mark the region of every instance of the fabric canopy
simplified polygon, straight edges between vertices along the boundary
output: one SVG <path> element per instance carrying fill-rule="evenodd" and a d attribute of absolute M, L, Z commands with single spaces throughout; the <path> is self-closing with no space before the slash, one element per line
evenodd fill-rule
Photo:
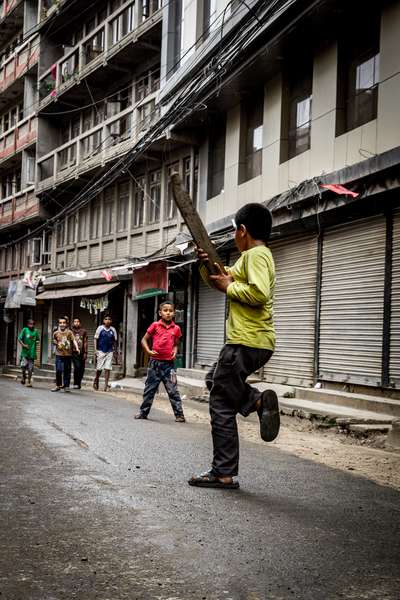
<path fill-rule="evenodd" d="M 61 289 L 48 290 L 37 295 L 35 299 L 39 300 L 52 299 L 73 297 L 80 296 L 85 297 L 90 296 L 94 296 L 103 295 L 110 291 L 114 288 L 119 285 L 119 282 L 115 283 L 108 283 L 75 288 L 65 287 Z"/>

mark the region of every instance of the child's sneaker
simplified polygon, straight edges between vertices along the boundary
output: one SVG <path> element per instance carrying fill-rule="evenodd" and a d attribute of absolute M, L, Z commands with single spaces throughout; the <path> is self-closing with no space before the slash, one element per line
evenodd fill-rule
<path fill-rule="evenodd" d="M 56 386 L 55 388 L 51 389 L 51 392 L 58 392 L 62 389 L 60 387 Z"/>
<path fill-rule="evenodd" d="M 186 420 L 184 416 L 185 415 L 179 415 L 175 417 L 175 422 L 179 422 L 183 423 L 187 421 Z"/>

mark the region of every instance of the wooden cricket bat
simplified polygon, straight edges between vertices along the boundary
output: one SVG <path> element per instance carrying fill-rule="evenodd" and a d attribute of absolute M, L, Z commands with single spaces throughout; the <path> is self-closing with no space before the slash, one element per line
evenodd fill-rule
<path fill-rule="evenodd" d="M 172 172 L 170 178 L 172 189 L 173 197 L 189 230 L 196 245 L 204 250 L 208 254 L 209 262 L 205 264 L 210 274 L 219 274 L 214 263 L 219 264 L 223 271 L 224 265 L 215 248 L 197 211 L 189 194 L 184 190 L 178 173 Z"/>

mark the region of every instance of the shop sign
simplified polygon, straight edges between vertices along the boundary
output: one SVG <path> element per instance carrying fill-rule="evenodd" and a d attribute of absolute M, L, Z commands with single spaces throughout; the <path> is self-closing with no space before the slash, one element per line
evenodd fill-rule
<path fill-rule="evenodd" d="M 159 261 L 157 262 L 153 262 L 148 265 L 133 271 L 132 299 L 137 300 L 165 294 L 168 292 L 168 278 L 167 263 L 164 261 Z"/>

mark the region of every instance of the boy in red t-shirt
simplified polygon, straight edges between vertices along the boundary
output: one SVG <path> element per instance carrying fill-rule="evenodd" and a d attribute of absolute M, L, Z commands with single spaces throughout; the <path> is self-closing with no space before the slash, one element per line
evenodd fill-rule
<path fill-rule="evenodd" d="M 177 379 L 174 364 L 178 349 L 179 341 L 182 336 L 180 328 L 173 320 L 175 315 L 174 304 L 166 301 L 160 304 L 159 310 L 160 320 L 152 323 L 141 341 L 142 347 L 150 357 L 142 404 L 140 410 L 134 419 L 147 419 L 156 393 L 162 380 L 168 394 L 175 417 L 175 422 L 185 422 L 180 394 L 177 388 Z M 148 346 L 151 340 L 153 347 Z"/>

